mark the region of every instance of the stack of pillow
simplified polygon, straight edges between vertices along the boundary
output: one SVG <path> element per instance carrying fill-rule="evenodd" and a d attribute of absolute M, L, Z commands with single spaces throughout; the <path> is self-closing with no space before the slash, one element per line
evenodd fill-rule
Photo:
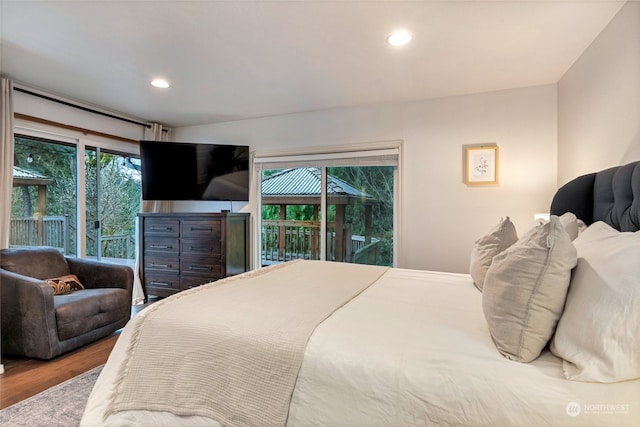
<path fill-rule="evenodd" d="M 471 255 L 470 272 L 475 285 L 483 294 L 483 309 L 491 335 L 498 351 L 506 358 L 521 362 L 530 362 L 536 359 L 549 344 L 552 353 L 562 359 L 565 378 L 573 380 L 609 383 L 640 378 L 640 232 L 619 232 L 603 222 L 596 222 L 587 228 L 570 212 L 559 217 L 552 215 L 549 221 L 539 221 L 520 238 L 508 217 L 502 219 L 488 234 L 481 237 L 475 242 Z"/>

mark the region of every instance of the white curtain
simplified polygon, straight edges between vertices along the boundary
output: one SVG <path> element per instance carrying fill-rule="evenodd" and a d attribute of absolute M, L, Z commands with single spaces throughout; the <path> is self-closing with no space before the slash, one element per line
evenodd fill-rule
<path fill-rule="evenodd" d="M 14 126 L 13 119 L 14 115 L 13 106 L 13 81 L 1 77 L 0 110 L 0 218 L 0 248 L 8 248 L 9 242 L 12 188 L 13 184 L 14 138 L 13 130 Z"/>
<path fill-rule="evenodd" d="M 7 248 L 9 244 L 11 205 L 13 178 L 14 141 L 13 126 L 13 81 L 4 78 L 0 78 L 1 91 L 0 94 L 0 200 L 0 249 Z M 0 359 L 0 374 L 4 373 L 4 367 Z"/>
<path fill-rule="evenodd" d="M 134 280 L 133 301 L 134 305 L 143 303 L 145 298 L 143 288 L 140 279 L 140 251 L 142 249 L 138 246 L 136 253 L 135 276 Z M 167 213 L 172 211 L 172 202 L 165 200 L 142 200 L 141 207 L 141 212 L 163 212 Z M 169 141 L 170 130 L 163 129 L 162 125 L 154 122 L 150 127 L 145 129 L 144 134 L 144 140 L 161 141 Z M 136 222 L 136 229 L 138 226 L 139 222 Z M 136 236 L 140 236 L 138 232 Z"/>

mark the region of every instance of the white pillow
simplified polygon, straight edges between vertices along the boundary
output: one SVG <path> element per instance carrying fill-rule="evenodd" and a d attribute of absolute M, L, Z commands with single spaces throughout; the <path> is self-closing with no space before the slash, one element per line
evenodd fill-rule
<path fill-rule="evenodd" d="M 470 274 L 477 288 L 482 291 L 486 273 L 491 263 L 494 256 L 502 252 L 513 244 L 518 240 L 517 233 L 514 225 L 508 216 L 502 220 L 485 235 L 476 240 L 472 249 L 470 259 Z"/>
<path fill-rule="evenodd" d="M 551 345 L 551 352 L 563 359 L 563 369 L 565 377 L 572 380 L 610 383 L 640 378 L 640 232 L 619 232 L 603 222 L 596 222 L 587 228 L 574 242 L 578 252 L 578 263 L 572 277 L 565 308 Z"/>
<path fill-rule="evenodd" d="M 582 220 L 578 219 L 577 221 L 578 227 L 578 235 L 579 235 L 584 231 L 586 230 L 588 226 Z"/>
<path fill-rule="evenodd" d="M 567 232 L 569 236 L 572 241 L 576 239 L 579 234 L 579 222 L 575 214 L 570 212 L 566 212 L 558 218 Z"/>
<path fill-rule="evenodd" d="M 572 241 L 579 235 L 580 231 L 581 223 L 583 227 L 585 223 L 578 219 L 572 212 L 567 212 L 560 216 L 559 215 L 559 220 L 569 235 L 569 236 Z M 531 227 L 534 227 L 542 223 L 548 222 L 548 220 L 543 218 L 539 218 L 534 221 Z"/>
<path fill-rule="evenodd" d="M 485 276 L 483 295 L 483 310 L 492 337 L 499 352 L 508 359 L 524 362 L 530 362 L 536 359 L 552 337 L 564 305 L 571 276 L 571 270 L 576 264 L 576 250 L 563 226 L 557 216 L 552 216 L 549 222 L 541 223 L 531 229 L 511 247 L 495 257 Z"/>

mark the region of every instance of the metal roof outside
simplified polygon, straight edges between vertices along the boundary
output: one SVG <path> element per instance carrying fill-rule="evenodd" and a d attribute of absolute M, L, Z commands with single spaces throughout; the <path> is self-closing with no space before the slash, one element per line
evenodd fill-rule
<path fill-rule="evenodd" d="M 301 168 L 295 168 L 285 169 L 273 175 L 263 178 L 262 183 L 262 196 L 320 196 L 321 192 L 321 172 L 319 168 L 313 167 L 303 167 Z M 327 175 L 327 194 L 336 196 L 341 195 L 369 199 L 373 198 L 370 195 L 331 175 Z"/>

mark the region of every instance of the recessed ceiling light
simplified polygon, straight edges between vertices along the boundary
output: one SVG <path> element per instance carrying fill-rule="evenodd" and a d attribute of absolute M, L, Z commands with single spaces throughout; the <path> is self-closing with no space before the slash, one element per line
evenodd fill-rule
<path fill-rule="evenodd" d="M 170 85 L 166 80 L 158 78 L 151 81 L 151 85 L 158 88 L 168 88 L 171 86 Z"/>
<path fill-rule="evenodd" d="M 390 45 L 395 46 L 402 46 L 407 44 L 411 41 L 412 37 L 409 33 L 403 30 L 395 32 L 388 36 L 386 40 Z"/>

